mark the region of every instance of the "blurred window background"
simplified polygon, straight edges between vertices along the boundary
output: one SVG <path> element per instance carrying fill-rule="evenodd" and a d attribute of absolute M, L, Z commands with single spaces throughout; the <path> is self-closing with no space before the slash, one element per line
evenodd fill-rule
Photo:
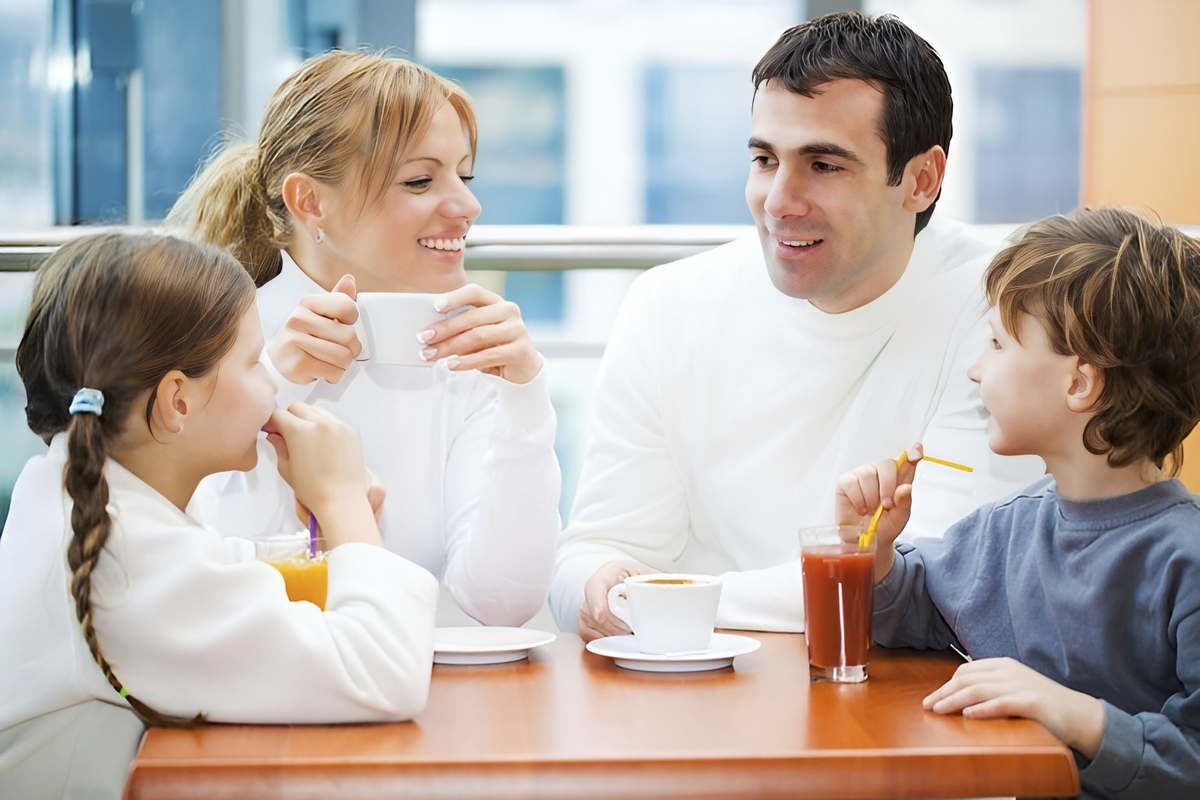
<path fill-rule="evenodd" d="M 566 104 L 564 70 L 561 66 L 523 66 L 469 67 L 434 62 L 427 65 L 440 74 L 461 84 L 473 99 L 481 129 L 472 189 L 486 213 L 485 222 L 493 224 L 563 224 L 566 178 Z M 561 323 L 564 311 L 564 272 L 510 272 L 505 278 L 505 294 L 521 306 L 523 318 L 529 323 Z"/>
<path fill-rule="evenodd" d="M 968 222 L 1015 223 L 1074 208 L 1078 201 L 1080 84 L 1086 29 L 1086 0 L 449 0 L 0 0 L 0 236 L 11 239 L 60 224 L 153 224 L 162 218 L 200 163 L 228 138 L 252 138 L 269 92 L 306 57 L 336 47 L 392 48 L 461 83 L 475 99 L 481 124 L 475 190 L 484 209 L 479 223 L 568 225 L 749 224 L 744 198 L 753 66 L 783 30 L 814 15 L 853 7 L 870 14 L 894 13 L 933 43 L 947 64 L 956 102 L 955 131 L 939 213 Z M 510 272 L 502 286 L 520 306 L 537 340 L 546 347 L 560 428 L 558 450 L 564 473 L 564 520 L 584 448 L 597 362 L 631 271 Z M 12 360 L 28 301 L 30 274 L 0 272 L 0 519 L 7 513 L 8 494 L 24 460 L 42 447 L 24 425 L 23 398 Z"/>

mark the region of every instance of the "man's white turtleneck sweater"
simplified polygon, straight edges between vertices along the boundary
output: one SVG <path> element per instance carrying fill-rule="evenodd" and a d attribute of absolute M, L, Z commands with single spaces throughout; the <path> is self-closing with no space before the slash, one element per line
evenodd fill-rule
<path fill-rule="evenodd" d="M 722 575 L 724 583 L 718 617 L 719 627 L 796 632 L 804 627 L 797 528 L 832 521 L 835 480 L 845 470 L 895 455 L 920 440 L 929 454 L 974 466 L 973 474 L 922 464 L 915 483 L 911 536 L 939 533 L 969 511 L 1032 482 L 1045 471 L 1040 459 L 995 457 L 987 446 L 986 413 L 966 371 L 985 342 L 987 305 L 981 290 L 981 275 L 996 247 L 956 223 L 936 220 L 917 236 L 911 260 L 898 282 L 875 301 L 843 314 L 825 314 L 808 302 L 783 295 L 771 284 L 757 237 L 752 235 L 706 253 L 647 271 L 630 288 L 610 338 L 598 380 L 594 425 L 569 526 L 559 539 L 550 604 L 560 628 L 576 630 L 584 582 L 606 561 L 631 558 L 658 569 Z"/>

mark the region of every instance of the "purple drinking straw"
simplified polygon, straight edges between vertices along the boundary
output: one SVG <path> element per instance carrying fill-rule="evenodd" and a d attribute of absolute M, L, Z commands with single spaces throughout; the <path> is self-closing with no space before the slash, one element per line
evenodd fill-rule
<path fill-rule="evenodd" d="M 310 510 L 309 521 L 309 548 L 310 556 L 315 557 L 317 552 L 316 543 L 317 521 L 314 514 Z"/>

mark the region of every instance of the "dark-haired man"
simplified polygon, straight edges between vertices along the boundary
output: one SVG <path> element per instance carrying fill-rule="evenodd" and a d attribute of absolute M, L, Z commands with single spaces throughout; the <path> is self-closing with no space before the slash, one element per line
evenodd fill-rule
<path fill-rule="evenodd" d="M 720 574 L 724 583 L 718 617 L 720 627 L 788 631 L 803 629 L 796 528 L 831 521 L 835 477 L 853 466 L 896 454 L 919 439 L 930 453 L 975 466 L 973 476 L 922 466 L 915 484 L 911 535 L 940 530 L 970 510 L 1032 481 L 1045 469 L 1038 459 L 998 459 L 987 447 L 985 411 L 965 371 L 983 344 L 987 310 L 979 279 L 995 247 L 948 221 L 930 222 L 944 174 L 951 131 L 951 89 L 936 51 L 893 16 L 872 19 L 852 12 L 825 16 L 786 31 L 756 67 L 747 197 L 759 234 L 641 275 L 630 290 L 609 341 L 596 394 L 596 419 L 570 524 L 558 547 L 550 604 L 559 625 L 588 639 L 629 632 L 607 609 L 606 590 L 630 574 L 660 570 Z"/>

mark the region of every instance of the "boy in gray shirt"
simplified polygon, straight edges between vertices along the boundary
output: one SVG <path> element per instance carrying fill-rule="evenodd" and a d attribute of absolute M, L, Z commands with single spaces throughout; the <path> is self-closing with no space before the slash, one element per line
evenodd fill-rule
<path fill-rule="evenodd" d="M 991 310 L 992 339 L 969 371 L 990 414 L 988 443 L 997 454 L 1039 454 L 1048 465 L 1048 477 L 1007 499 L 981 508 L 954 525 L 943 539 L 894 544 L 908 517 L 919 446 L 908 462 L 883 461 L 846 473 L 838 480 L 838 522 L 857 523 L 880 506 L 873 628 L 874 641 L 885 646 L 945 649 L 954 642 L 975 658 L 923 701 L 928 710 L 977 718 L 1020 716 L 1037 720 L 1075 751 L 1084 798 L 1200 797 L 1200 501 L 1177 480 L 1183 440 L 1200 419 L 1200 245 L 1177 231 L 1121 210 L 1100 208 L 1038 222 L 991 263 L 985 279 Z"/>

